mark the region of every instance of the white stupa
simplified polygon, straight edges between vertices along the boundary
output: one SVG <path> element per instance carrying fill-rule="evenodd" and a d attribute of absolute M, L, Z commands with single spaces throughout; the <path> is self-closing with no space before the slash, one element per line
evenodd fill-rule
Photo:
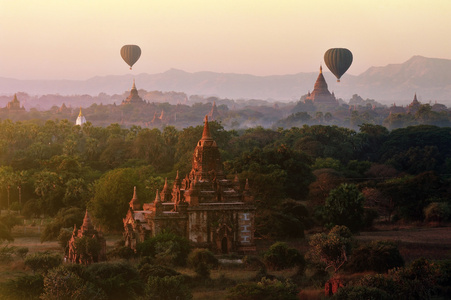
<path fill-rule="evenodd" d="M 80 112 L 76 121 L 76 125 L 80 125 L 81 127 L 85 122 L 86 124 L 86 118 L 82 115 L 81 106 L 80 108 Z"/>

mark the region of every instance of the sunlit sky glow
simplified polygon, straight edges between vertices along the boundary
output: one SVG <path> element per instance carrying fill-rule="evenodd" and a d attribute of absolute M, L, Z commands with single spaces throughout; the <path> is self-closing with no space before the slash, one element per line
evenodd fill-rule
<path fill-rule="evenodd" d="M 358 75 L 370 67 L 404 62 L 414 55 L 451 59 L 451 0 L 443 0 L 221 0 L 14 0 L 0 0 L 0 77 L 24 79 L 86 79 L 97 76 L 164 72 L 172 67 L 190 72 L 207 71 L 261 75 L 292 74 L 302 72 L 317 72 L 325 51 L 333 47 L 346 47 L 354 53 L 354 61 L 348 73 Z M 120 56 L 120 47 L 125 44 L 138 44 L 142 50 L 142 55 L 131 72 Z"/>

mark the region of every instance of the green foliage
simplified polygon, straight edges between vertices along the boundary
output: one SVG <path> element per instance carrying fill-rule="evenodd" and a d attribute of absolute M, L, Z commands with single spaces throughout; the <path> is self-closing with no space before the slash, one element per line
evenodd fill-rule
<path fill-rule="evenodd" d="M 153 277 L 149 277 L 146 287 L 146 296 L 150 299 L 172 300 L 174 299 L 187 300 L 192 299 L 192 295 L 188 287 L 184 284 L 184 280 L 183 276 L 171 276 L 159 277 L 155 276 Z"/>
<path fill-rule="evenodd" d="M 245 283 L 241 283 L 229 290 L 227 297 L 228 300 L 253 300 L 257 299 L 262 300 L 293 300 L 298 299 L 297 296 L 298 290 L 295 285 L 288 281 L 282 282 L 276 279 L 272 280 L 264 278 L 262 278 L 260 282 L 255 283 L 253 282 Z"/>
<path fill-rule="evenodd" d="M 314 170 L 328 168 L 333 169 L 338 171 L 342 169 L 343 167 L 341 163 L 338 159 L 330 158 L 332 157 L 323 158 L 321 157 L 317 157 L 313 165 L 312 164 L 312 169 Z"/>
<path fill-rule="evenodd" d="M 347 266 L 347 269 L 356 272 L 372 271 L 380 273 L 384 273 L 391 269 L 404 266 L 404 261 L 397 247 L 393 242 L 385 241 L 374 241 L 360 246 L 354 250 Z"/>
<path fill-rule="evenodd" d="M 168 232 L 163 232 L 153 237 L 152 237 L 137 245 L 137 253 L 141 256 L 149 256 L 154 258 L 161 264 L 173 265 L 180 266 L 184 266 L 186 263 L 187 257 L 190 251 L 190 245 L 189 241 L 185 238 L 175 234 Z"/>
<path fill-rule="evenodd" d="M 282 242 L 277 242 L 272 245 L 264 255 L 264 260 L 268 267 L 275 270 L 280 270 L 296 266 L 304 270 L 306 263 L 303 256 L 297 249 L 289 247 L 286 243 Z"/>
<path fill-rule="evenodd" d="M 62 262 L 62 258 L 57 254 L 51 254 L 47 252 L 37 252 L 35 253 L 27 256 L 25 260 L 25 265 L 30 268 L 34 272 L 46 273 L 50 270 L 54 268 L 59 266 Z"/>
<path fill-rule="evenodd" d="M 142 167 L 138 168 L 122 168 L 113 170 L 106 173 L 95 183 L 95 194 L 88 205 L 90 211 L 100 223 L 100 224 L 109 229 L 122 230 L 123 226 L 122 220 L 129 207 L 129 202 L 133 194 L 134 185 L 137 187 L 137 194 L 139 199 L 151 199 L 155 194 L 156 187 L 153 184 L 147 189 L 148 180 L 152 180 L 153 170 L 148 167 Z M 159 186 L 163 186 L 163 179 L 159 178 Z"/>
<path fill-rule="evenodd" d="M 359 190 L 355 184 L 341 184 L 339 187 L 331 191 L 326 201 L 324 209 L 324 218 L 332 225 L 344 225 L 354 232 L 362 228 L 364 211 L 363 209 L 364 199 L 363 195 Z"/>
<path fill-rule="evenodd" d="M 3 263 L 7 263 L 13 260 L 13 255 L 15 251 L 16 247 L 12 246 L 10 246 L 7 244 L 3 245 L 5 246 L 0 246 L 0 262 Z"/>
<path fill-rule="evenodd" d="M 27 247 L 16 247 L 15 252 L 17 256 L 21 259 L 25 259 L 25 258 L 29 251 L 29 248 Z"/>
<path fill-rule="evenodd" d="M 75 239 L 74 244 L 75 252 L 80 258 L 80 263 L 85 264 L 92 262 L 98 262 L 98 256 L 101 250 L 101 246 L 97 238 L 89 236 L 82 236 L 84 237 L 79 237 Z"/>
<path fill-rule="evenodd" d="M 109 252 L 108 253 L 108 257 L 115 257 L 128 260 L 129 259 L 133 258 L 135 255 L 135 254 L 134 250 L 129 247 L 125 246 L 119 246 Z"/>
<path fill-rule="evenodd" d="M 76 225 L 77 227 L 81 226 L 85 212 L 81 209 L 76 207 L 68 207 L 66 208 L 62 208 L 56 215 L 52 222 L 48 224 L 44 229 L 41 235 L 41 242 L 53 240 L 57 239 L 60 234 L 61 228 L 70 228 Z"/>
<path fill-rule="evenodd" d="M 10 300 L 21 300 L 25 299 L 32 300 L 36 300 L 40 299 L 40 296 L 44 289 L 44 279 L 42 275 L 38 274 L 36 275 L 25 275 L 12 279 L 10 279 L 0 285 L 0 293 L 1 299 Z"/>
<path fill-rule="evenodd" d="M 104 291 L 106 295 L 106 299 L 112 300 L 121 299 L 133 298 L 143 293 L 144 287 L 137 269 L 127 262 L 115 262 L 111 263 L 103 262 L 89 265 L 87 268 L 85 273 L 87 277 L 86 279 Z"/>
<path fill-rule="evenodd" d="M 141 277 L 144 282 L 148 282 L 149 277 L 158 277 L 163 278 L 169 276 L 177 276 L 181 274 L 174 270 L 173 269 L 158 265 L 152 265 L 148 263 L 143 263 L 145 264 L 140 265 L 138 269 L 139 273 Z"/>
<path fill-rule="evenodd" d="M 202 249 L 198 248 L 193 250 L 192 250 L 188 257 L 188 263 L 195 271 L 197 275 L 203 278 L 208 278 L 210 274 L 210 268 L 218 268 L 218 260 L 210 250 L 206 249 Z"/>
<path fill-rule="evenodd" d="M 35 199 L 30 199 L 24 204 L 22 210 L 21 209 L 21 214 L 27 219 L 28 219 L 39 216 L 41 211 L 40 204 L 39 206 L 39 201 Z"/>
<path fill-rule="evenodd" d="M 364 277 L 359 284 L 366 287 L 375 288 L 382 290 L 389 294 L 391 298 L 396 300 L 409 299 L 431 299 L 432 296 L 437 285 L 437 280 L 440 276 L 439 270 L 436 265 L 433 264 L 424 259 L 418 259 L 408 266 L 407 267 L 390 270 L 387 275 L 369 275 Z"/>
<path fill-rule="evenodd" d="M 426 207 L 424 209 L 425 220 L 429 222 L 436 222 L 439 224 L 444 221 L 446 221 L 450 219 L 451 213 L 451 208 L 449 204 L 445 202 L 432 202 Z"/>
<path fill-rule="evenodd" d="M 308 258 L 317 263 L 324 265 L 326 270 L 329 268 L 333 268 L 335 272 L 346 262 L 351 251 L 351 245 L 352 239 L 349 235 L 349 229 L 341 226 L 337 226 L 331 230 L 328 235 L 324 234 L 316 234 L 310 237 L 309 246 L 311 247 L 307 254 Z"/>
<path fill-rule="evenodd" d="M 393 299 L 392 295 L 391 295 L 384 291 L 373 287 L 359 286 L 350 286 L 348 287 L 343 287 L 338 289 L 337 293 L 336 293 L 329 299 L 338 300 L 358 300 L 362 299 L 369 300 L 389 300 Z"/>
<path fill-rule="evenodd" d="M 68 255 L 69 247 L 68 242 L 69 242 L 71 238 L 73 233 L 70 229 L 71 228 L 62 228 L 60 229 L 60 233 L 58 236 L 58 242 L 62 249 L 64 249 L 65 256 L 66 255 Z"/>
<path fill-rule="evenodd" d="M 70 271 L 63 266 L 62 266 L 48 272 L 44 279 L 44 291 L 40 298 L 43 300 L 54 300 L 67 299 L 82 300 L 86 299 L 99 300 L 107 299 L 104 292 L 90 283 L 86 282 L 76 274 Z"/>

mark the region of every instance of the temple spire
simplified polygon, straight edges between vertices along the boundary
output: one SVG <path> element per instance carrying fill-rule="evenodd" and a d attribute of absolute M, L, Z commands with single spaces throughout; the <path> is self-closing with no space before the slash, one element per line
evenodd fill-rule
<path fill-rule="evenodd" d="M 82 113 L 82 109 L 80 105 L 80 109 L 79 116 L 77 117 L 82 117 L 83 116 Z"/>
<path fill-rule="evenodd" d="M 205 119 L 204 127 L 203 129 L 202 140 L 211 140 L 212 138 L 211 136 L 209 127 L 208 122 L 208 117 L 206 114 Z"/>
<path fill-rule="evenodd" d="M 320 65 L 320 74 L 322 74 L 322 65 Z"/>
<path fill-rule="evenodd" d="M 156 195 L 154 203 L 156 204 L 157 203 L 161 203 L 161 200 L 160 195 L 158 190 L 157 188 Z"/>

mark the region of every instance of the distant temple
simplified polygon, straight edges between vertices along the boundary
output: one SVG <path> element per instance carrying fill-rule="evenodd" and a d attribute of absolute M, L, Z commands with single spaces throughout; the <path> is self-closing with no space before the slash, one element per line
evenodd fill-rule
<path fill-rule="evenodd" d="M 20 101 L 17 99 L 17 95 L 15 93 L 13 100 L 7 103 L 6 109 L 9 111 L 25 111 L 25 109 L 24 107 L 20 105 Z"/>
<path fill-rule="evenodd" d="M 317 105 L 338 106 L 339 104 L 333 93 L 331 94 L 328 89 L 328 86 L 322 73 L 322 66 L 320 66 L 320 71 L 316 81 L 314 85 L 314 89 L 312 93 L 309 92 L 305 100 L 309 100 L 313 102 L 313 104 Z"/>
<path fill-rule="evenodd" d="M 202 137 L 198 142 L 193 154 L 192 169 L 184 179 L 180 178 L 178 172 L 171 189 L 166 178 L 162 192 L 157 192 L 154 202 L 140 204 L 135 188 L 126 217 L 123 220 L 125 245 L 136 250 L 136 244 L 165 230 L 173 232 L 187 238 L 197 247 L 206 247 L 217 253 L 242 252 L 255 252 L 254 233 L 255 208 L 252 195 L 250 194 L 248 182 L 242 186 L 237 176 L 234 180 L 229 180 L 225 177 L 218 147 L 212 138 L 209 129 L 208 118 L 206 115 Z"/>
<path fill-rule="evenodd" d="M 121 105 L 133 104 L 144 103 L 145 101 L 138 95 L 138 91 L 136 88 L 135 84 L 135 80 L 133 80 L 133 85 L 131 91 L 130 89 L 130 94 L 126 99 L 122 101 Z"/>
<path fill-rule="evenodd" d="M 86 211 L 82 226 L 78 230 L 75 225 L 73 232 L 68 244 L 68 254 L 67 258 L 69 262 L 80 264 L 88 264 L 106 260 L 106 241 L 103 236 L 102 232 L 97 231 L 92 224 L 88 211 Z M 97 244 L 96 247 L 91 247 L 98 251 L 90 253 L 86 251 L 88 249 L 77 249 L 77 240 L 84 237 L 92 239 L 92 242 Z"/>
<path fill-rule="evenodd" d="M 212 121 L 218 120 L 220 118 L 220 114 L 217 108 L 215 101 L 214 101 L 210 112 L 208 114 L 209 119 Z"/>
<path fill-rule="evenodd" d="M 80 125 L 81 126 L 87 122 L 85 117 L 83 116 L 81 107 L 80 106 L 80 111 L 78 116 L 76 120 L 76 125 Z"/>

